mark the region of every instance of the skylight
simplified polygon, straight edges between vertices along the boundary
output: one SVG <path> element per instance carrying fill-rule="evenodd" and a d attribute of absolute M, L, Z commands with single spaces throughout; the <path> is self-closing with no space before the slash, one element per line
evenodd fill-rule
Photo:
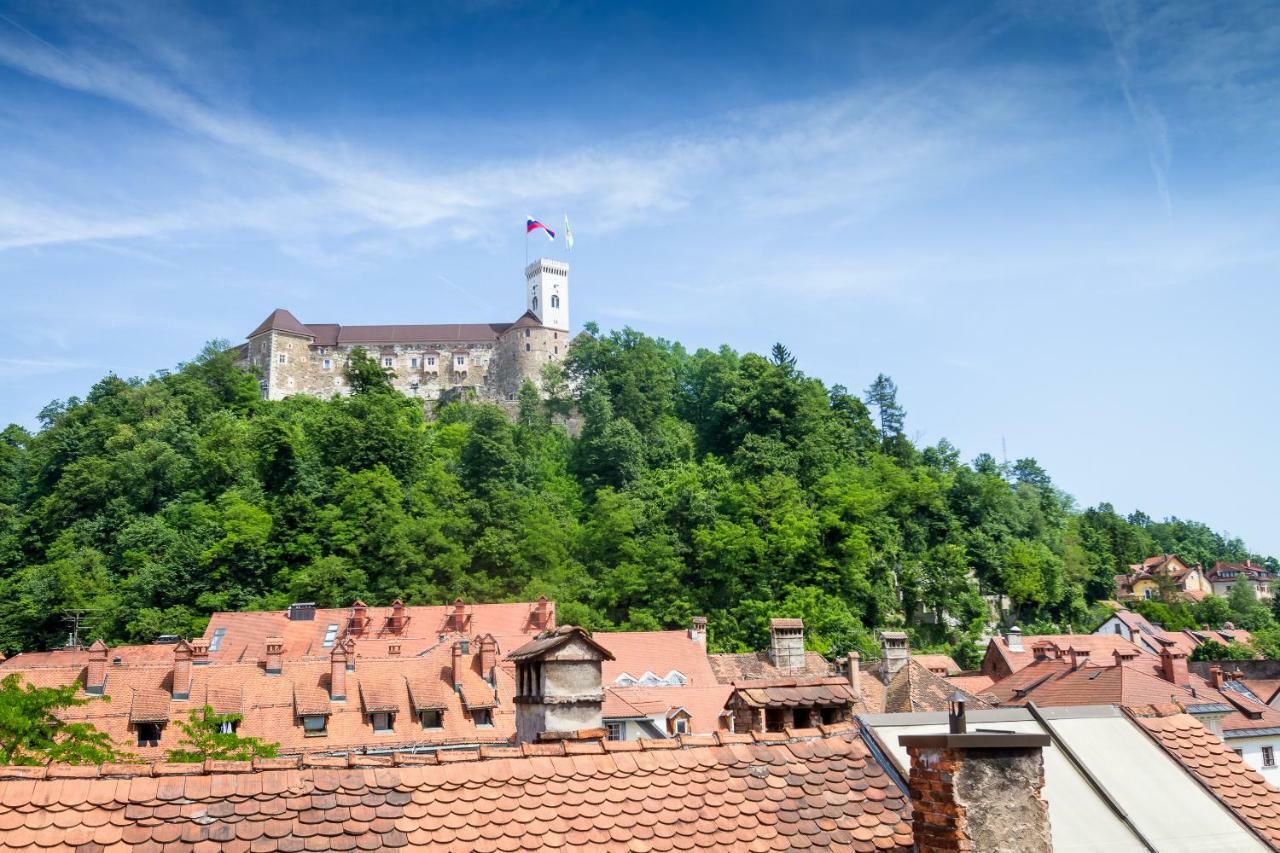
<path fill-rule="evenodd" d="M 208 649 L 211 652 L 215 652 L 219 651 L 226 634 L 226 628 L 217 628 L 214 632 L 210 641 Z"/>

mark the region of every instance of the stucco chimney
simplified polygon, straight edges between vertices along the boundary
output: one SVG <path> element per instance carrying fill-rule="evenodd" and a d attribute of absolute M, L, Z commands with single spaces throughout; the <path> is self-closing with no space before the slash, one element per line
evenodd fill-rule
<path fill-rule="evenodd" d="M 803 669 L 805 664 L 804 647 L 804 631 L 803 620 L 796 618 L 776 618 L 771 620 L 770 627 L 771 640 L 770 651 L 770 659 L 774 666 L 781 670 L 792 671 Z"/>
<path fill-rule="evenodd" d="M 88 650 L 88 665 L 85 689 L 86 694 L 93 695 L 103 695 L 105 686 L 107 659 L 109 655 L 109 650 L 106 644 L 100 639 L 96 639 Z"/>
<path fill-rule="evenodd" d="M 704 616 L 696 616 L 692 618 L 690 627 L 688 633 L 689 638 L 698 643 L 705 651 L 707 643 L 707 625 L 708 619 Z"/>
<path fill-rule="evenodd" d="M 1187 660 L 1185 653 L 1172 651 L 1166 647 L 1162 647 L 1160 652 L 1161 672 L 1164 679 L 1175 685 L 1182 686 L 1190 684 Z"/>
<path fill-rule="evenodd" d="M 191 659 L 192 655 L 191 648 L 187 642 L 180 640 L 174 648 L 174 663 L 171 695 L 174 700 L 186 700 L 190 697 L 191 677 Z"/>
<path fill-rule="evenodd" d="M 900 736 L 899 742 L 907 748 L 911 767 L 908 784 L 912 810 L 912 828 L 917 851 L 1018 851 L 1022 853 L 1053 853 L 1047 802 L 1041 796 L 1044 780 L 1043 748 L 1051 743 L 1047 734 L 964 732 L 963 709 L 958 716 L 960 733 Z"/>
<path fill-rule="evenodd" d="M 282 671 L 283 648 L 284 642 L 282 638 L 278 637 L 269 637 L 265 639 L 266 657 L 265 673 L 268 675 L 279 675 Z"/>
<path fill-rule="evenodd" d="M 209 641 L 204 638 L 196 638 L 189 641 L 192 652 L 192 662 L 193 666 L 206 666 L 209 662 Z"/>
<path fill-rule="evenodd" d="M 479 639 L 479 650 L 481 675 L 492 685 L 496 685 L 496 658 L 498 647 L 496 639 L 489 633 Z"/>
<path fill-rule="evenodd" d="M 518 742 L 525 743 L 601 729 L 603 704 L 602 661 L 615 659 L 608 650 L 593 639 L 587 630 L 572 626 L 563 626 L 553 631 L 544 632 L 507 656 L 516 666 L 516 725 Z"/>
<path fill-rule="evenodd" d="M 335 701 L 344 701 L 346 697 L 347 649 L 345 642 L 338 642 L 333 648 L 331 654 L 330 685 L 330 700 Z"/>
<path fill-rule="evenodd" d="M 1009 650 L 1015 652 L 1023 652 L 1022 632 L 1019 627 L 1015 625 L 1010 628 L 1006 634 L 1006 645 Z"/>
<path fill-rule="evenodd" d="M 847 661 L 847 665 L 848 669 L 847 676 L 852 691 L 857 699 L 862 700 L 861 686 L 860 653 L 856 651 L 851 651 L 848 656 Z"/>
<path fill-rule="evenodd" d="M 887 684 L 910 660 L 910 648 L 907 633 L 898 631 L 882 631 L 880 635 L 881 655 L 880 667 L 882 680 Z"/>

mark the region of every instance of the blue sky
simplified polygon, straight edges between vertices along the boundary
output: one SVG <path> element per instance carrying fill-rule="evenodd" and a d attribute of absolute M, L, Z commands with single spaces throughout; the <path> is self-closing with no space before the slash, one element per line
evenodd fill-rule
<path fill-rule="evenodd" d="M 860 390 L 880 371 L 899 382 L 910 435 L 927 443 L 945 436 L 965 451 L 1036 457 L 1083 506 L 1109 499 L 1121 510 L 1201 519 L 1265 552 L 1280 553 L 1280 456 L 1275 450 L 1280 158 L 1280 13 L 1273 4 L 1017 3 L 516 3 L 396 4 L 0 2 L 0 421 L 32 425 L 45 402 L 83 393 L 101 374 L 144 375 L 188 359 L 210 338 L 240 339 L 274 307 L 287 306 L 305 322 L 511 321 L 522 310 L 523 216 L 574 220 L 572 321 L 634 327 L 687 344 L 762 351 L 782 340 L 809 373 Z"/>

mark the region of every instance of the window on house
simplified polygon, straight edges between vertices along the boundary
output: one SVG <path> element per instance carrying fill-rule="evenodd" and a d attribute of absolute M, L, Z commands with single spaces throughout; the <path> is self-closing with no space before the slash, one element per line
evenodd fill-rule
<path fill-rule="evenodd" d="M 375 712 L 370 715 L 374 732 L 388 732 L 393 731 L 394 714 L 389 712 Z"/>
<path fill-rule="evenodd" d="M 531 345 L 528 343 L 526 343 L 526 351 L 531 351 Z"/>
<path fill-rule="evenodd" d="M 411 357 L 411 368 L 419 368 L 419 359 L 416 357 Z"/>
<path fill-rule="evenodd" d="M 554 347 L 554 351 L 558 356 L 558 345 Z"/>
<path fill-rule="evenodd" d="M 821 720 L 824 725 L 831 725 L 842 721 L 842 710 L 837 707 L 825 707 L 820 710 Z"/>
<path fill-rule="evenodd" d="M 624 723 L 620 722 L 606 722 L 607 734 L 607 740 L 620 741 L 624 739 Z"/>
<path fill-rule="evenodd" d="M 224 735 L 237 733 L 238 725 L 238 721 L 232 720 L 227 720 L 219 723 L 218 725 L 219 733 Z"/>
<path fill-rule="evenodd" d="M 277 362 L 280 364 L 287 364 L 287 354 L 283 353 L 277 354 Z"/>
<path fill-rule="evenodd" d="M 674 722 L 674 732 L 677 734 L 688 734 L 688 721 L 684 718 L 677 718 Z"/>
<path fill-rule="evenodd" d="M 1123 633 L 1123 626 L 1118 622 L 1114 627 L 1115 634 L 1120 635 Z"/>
<path fill-rule="evenodd" d="M 214 631 L 207 649 L 211 652 L 215 652 L 219 651 L 226 635 L 226 628 L 219 628 Z"/>
<path fill-rule="evenodd" d="M 766 731 L 783 731 L 786 727 L 787 723 L 787 719 L 790 715 L 785 708 L 767 708 L 765 716 L 765 727 Z"/>
<path fill-rule="evenodd" d="M 472 713 L 472 718 L 475 725 L 479 727 L 488 727 L 493 725 L 492 716 L 492 711 L 489 709 L 475 709 Z"/>
<path fill-rule="evenodd" d="M 1274 753 L 1274 748 L 1270 746 L 1264 746 L 1262 749 L 1263 767 L 1273 767 L 1276 765 Z"/>
<path fill-rule="evenodd" d="M 393 357 L 384 357 L 382 360 L 383 367 L 387 367 L 388 368 L 393 366 Z"/>
<path fill-rule="evenodd" d="M 1149 588 L 1145 589 L 1143 594 L 1145 599 L 1149 600 L 1153 598 L 1153 590 Z"/>
<path fill-rule="evenodd" d="M 459 355 L 455 357 L 455 364 L 460 367 L 465 366 L 466 362 L 465 356 Z"/>
<path fill-rule="evenodd" d="M 1233 749 L 1233 752 L 1238 756 L 1242 758 L 1243 758 L 1243 750 L 1241 749 Z"/>
<path fill-rule="evenodd" d="M 439 729 L 443 727 L 443 712 L 439 709 L 428 709 L 420 711 L 420 720 L 422 728 L 427 729 Z"/>
<path fill-rule="evenodd" d="M 335 645 L 338 629 L 339 628 L 338 624 L 329 624 L 326 629 L 325 635 L 323 641 L 323 647 L 330 648 Z"/>
<path fill-rule="evenodd" d="M 323 361 L 323 369 L 327 371 L 332 369 L 332 360 L 326 357 Z"/>
<path fill-rule="evenodd" d="M 435 366 L 436 362 L 436 358 L 432 356 L 428 356 L 426 360 L 427 366 Z"/>
<path fill-rule="evenodd" d="M 306 736 L 317 736 L 326 734 L 327 720 L 327 716 L 323 715 L 307 715 L 302 717 L 304 732 Z"/>
<path fill-rule="evenodd" d="M 553 295 L 551 299 L 551 306 L 554 308 L 558 308 L 560 304 L 560 300 L 558 295 Z"/>
<path fill-rule="evenodd" d="M 524 331 L 524 337 L 528 338 L 529 336 L 530 338 L 531 333 L 530 329 L 526 328 Z"/>
<path fill-rule="evenodd" d="M 161 734 L 161 727 L 159 723 L 151 722 L 141 722 L 136 724 L 137 738 L 137 746 L 153 747 L 158 746 Z"/>

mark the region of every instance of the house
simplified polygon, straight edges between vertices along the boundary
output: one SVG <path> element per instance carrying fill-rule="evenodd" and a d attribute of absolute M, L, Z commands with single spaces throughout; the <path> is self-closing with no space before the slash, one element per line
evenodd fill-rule
<path fill-rule="evenodd" d="M 1216 562 L 1211 570 L 1206 573 L 1214 594 L 1224 596 L 1229 595 L 1233 586 L 1242 579 L 1250 584 L 1256 597 L 1260 599 L 1270 599 L 1272 595 L 1272 584 L 1275 576 L 1266 568 L 1255 565 L 1247 558 L 1244 562 Z"/>
<path fill-rule="evenodd" d="M 1249 660 L 1223 662 L 1203 661 L 1190 661 L 1188 665 L 1191 671 L 1206 679 L 1210 677 L 1212 668 L 1216 666 L 1223 668 L 1223 675 L 1242 685 L 1260 701 L 1274 708 L 1280 709 L 1280 660 Z"/>
<path fill-rule="evenodd" d="M 833 665 L 819 653 L 804 650 L 804 625 L 801 619 L 772 619 L 770 626 L 770 645 L 767 651 L 759 652 L 710 654 L 709 659 L 719 683 L 730 684 L 746 680 L 762 679 L 769 680 L 792 677 L 824 677 L 836 674 Z"/>
<path fill-rule="evenodd" d="M 1121 637 L 1149 652 L 1158 655 L 1164 647 L 1188 655 L 1197 647 L 1210 640 L 1226 645 L 1233 643 L 1248 645 L 1254 641 L 1248 630 L 1236 629 L 1230 622 L 1217 630 L 1200 630 L 1166 631 L 1135 612 L 1124 609 L 1116 611 L 1095 630 L 1094 635 Z"/>
<path fill-rule="evenodd" d="M 1164 554 L 1147 558 L 1141 562 L 1129 566 L 1129 573 L 1115 576 L 1116 596 L 1121 601 L 1137 599 L 1160 599 L 1163 583 L 1179 597 L 1196 602 L 1214 591 L 1201 566 L 1190 566 L 1174 554 Z"/>
<path fill-rule="evenodd" d="M 929 653 L 913 654 L 911 659 L 919 663 L 932 673 L 944 677 L 960 674 L 961 669 L 951 656 L 945 654 Z"/>
<path fill-rule="evenodd" d="M 1203 722 L 1204 726 L 1220 737 L 1272 785 L 1280 781 L 1277 755 L 1280 751 L 1280 713 L 1266 705 L 1241 685 L 1224 676 L 1220 667 L 1213 667 L 1208 680 L 1190 671 L 1184 653 L 1164 649 L 1159 657 L 1135 651 L 1116 650 L 1110 659 L 1096 659 L 1087 647 L 1061 649 L 1050 643 L 1036 646 L 1036 660 L 1013 675 L 997 681 L 989 691 L 1001 707 L 1026 705 L 1031 702 L 1042 707 L 1110 704 L 1129 709 L 1151 706 L 1175 705 Z"/>
<path fill-rule="evenodd" d="M 969 728 L 1049 736 L 1053 745 L 1043 751 L 1044 790 L 1055 853 L 1092 853 L 1096 851 L 1238 851 L 1274 849 L 1280 842 L 1280 792 L 1244 765 L 1240 758 L 1190 715 L 1139 717 L 1109 705 L 1064 708 L 1046 707 L 1034 713 L 1025 708 L 964 711 Z M 859 719 L 865 736 L 895 775 L 908 778 L 915 768 L 906 748 L 899 743 L 903 735 L 942 735 L 949 730 L 948 714 L 874 714 Z M 1146 709 L 1144 713 L 1171 713 L 1177 709 Z"/>
<path fill-rule="evenodd" d="M 1034 645 L 1052 646 L 1060 650 L 1073 646 L 1080 649 L 1086 649 L 1097 659 L 1110 656 L 1117 651 L 1136 654 L 1145 653 L 1146 649 L 1120 635 L 1104 634 L 1082 635 L 1067 634 L 1047 635 L 1035 635 L 1025 638 L 1018 627 L 1014 626 L 1004 635 L 991 638 L 986 649 L 979 673 L 997 682 L 1031 664 L 1036 658 Z"/>

